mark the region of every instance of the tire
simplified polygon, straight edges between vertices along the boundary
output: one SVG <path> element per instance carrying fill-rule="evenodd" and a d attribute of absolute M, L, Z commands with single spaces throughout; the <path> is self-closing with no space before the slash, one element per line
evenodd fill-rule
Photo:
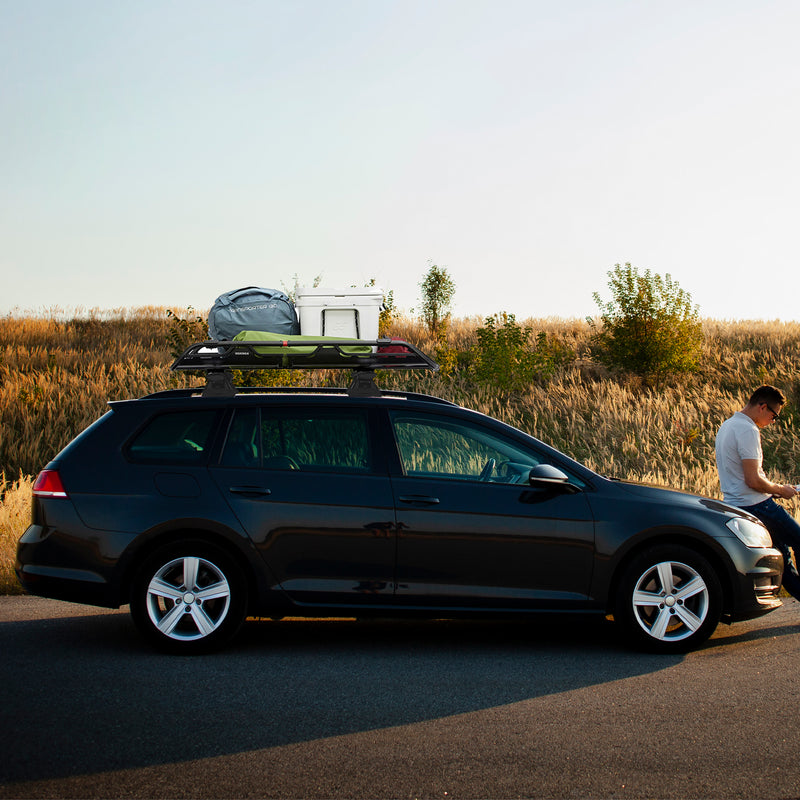
<path fill-rule="evenodd" d="M 693 649 L 708 639 L 719 623 L 722 607 L 722 591 L 720 582 L 714 570 L 705 558 L 688 547 L 664 545 L 652 548 L 635 557 L 626 569 L 620 582 L 616 601 L 615 618 L 638 646 L 660 653 L 679 653 Z"/>
<path fill-rule="evenodd" d="M 185 655 L 211 652 L 223 646 L 236 634 L 245 619 L 247 603 L 246 583 L 241 569 L 231 557 L 219 547 L 198 540 L 183 540 L 157 550 L 143 562 L 134 579 L 130 601 L 131 614 L 137 627 L 146 639 L 160 650 Z"/>

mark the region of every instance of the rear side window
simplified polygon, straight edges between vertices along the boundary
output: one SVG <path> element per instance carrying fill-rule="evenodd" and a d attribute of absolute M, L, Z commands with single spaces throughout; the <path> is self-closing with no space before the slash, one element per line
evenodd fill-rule
<path fill-rule="evenodd" d="M 217 412 L 213 410 L 185 411 L 160 414 L 149 421 L 145 428 L 137 434 L 127 447 L 127 454 L 129 459 L 136 462 L 149 463 L 190 464 L 205 462 L 217 419 Z"/>
<path fill-rule="evenodd" d="M 371 461 L 367 420 L 365 415 L 359 411 L 308 411 L 262 408 L 262 409 L 238 409 L 231 424 L 221 460 L 222 465 L 271 469 L 313 471 L 337 471 L 368 472 L 371 468 Z"/>

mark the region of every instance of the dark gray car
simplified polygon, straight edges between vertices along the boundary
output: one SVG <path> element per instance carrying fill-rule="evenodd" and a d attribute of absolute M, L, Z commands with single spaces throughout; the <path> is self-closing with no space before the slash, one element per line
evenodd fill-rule
<path fill-rule="evenodd" d="M 606 479 L 518 429 L 431 396 L 378 390 L 371 379 L 374 369 L 433 365 L 409 344 L 370 342 L 365 356 L 328 348 L 274 356 L 268 348 L 205 343 L 186 355 L 177 368 L 205 369 L 213 375 L 206 390 L 174 390 L 109 405 L 111 409 L 49 463 L 34 486 L 33 522 L 18 544 L 17 574 L 27 590 L 46 596 L 110 607 L 128 604 L 139 628 L 156 646 L 179 652 L 202 652 L 230 640 L 246 616 L 478 616 L 573 612 L 613 615 L 635 643 L 663 652 L 678 652 L 701 644 L 720 623 L 750 618 L 777 608 L 783 561 L 762 524 L 742 511 L 703 497 Z M 242 366 L 355 366 L 356 377 L 349 389 L 235 389 L 226 370 Z"/>

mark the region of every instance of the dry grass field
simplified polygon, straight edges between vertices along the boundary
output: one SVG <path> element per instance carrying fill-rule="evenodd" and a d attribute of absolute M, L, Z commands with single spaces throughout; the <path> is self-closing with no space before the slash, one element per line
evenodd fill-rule
<path fill-rule="evenodd" d="M 800 482 L 800 370 L 800 323 L 705 321 L 702 370 L 653 390 L 634 377 L 608 374 L 595 360 L 590 326 L 582 320 L 545 319 L 524 321 L 575 355 L 549 379 L 533 383 L 523 391 L 502 395 L 494 387 L 477 385 L 469 372 L 470 355 L 483 319 L 454 319 L 448 328 L 446 346 L 455 367 L 446 375 L 393 374 L 382 379 L 385 384 L 436 394 L 507 421 L 539 437 L 603 474 L 666 485 L 715 497 L 720 496 L 713 457 L 713 440 L 719 424 L 746 401 L 749 390 L 764 382 L 782 387 L 790 402 L 779 422 L 764 431 L 765 468 L 773 479 Z M 107 400 L 130 398 L 193 380 L 170 372 L 173 324 L 162 307 L 108 312 L 89 312 L 69 318 L 65 314 L 15 315 L 0 319 L 0 592 L 16 590 L 11 567 L 16 541 L 28 523 L 32 477 L 75 435 L 105 411 Z M 432 355 L 441 347 L 418 321 L 404 318 L 392 322 L 391 335 L 408 339 Z M 320 381 L 320 375 L 291 376 L 294 383 Z M 194 312 L 180 310 L 178 315 L 188 319 Z"/>

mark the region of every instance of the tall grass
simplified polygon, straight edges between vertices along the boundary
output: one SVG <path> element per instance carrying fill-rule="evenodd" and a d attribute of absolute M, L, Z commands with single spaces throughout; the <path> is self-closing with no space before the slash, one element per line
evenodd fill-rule
<path fill-rule="evenodd" d="M 0 593 L 20 593 L 21 589 L 14 574 L 14 565 L 17 541 L 29 523 L 31 511 L 31 492 L 33 482 L 31 478 L 21 477 L 15 481 L 7 481 L 4 474 L 0 474 L 0 533 Z"/>
<path fill-rule="evenodd" d="M 168 340 L 170 325 L 164 309 L 147 308 L 102 315 L 95 313 L 87 317 L 64 319 L 54 315 L 38 318 L 26 316 L 0 318 L 0 470 L 10 476 L 35 473 L 81 430 L 104 413 L 109 400 L 127 399 L 172 386 L 182 385 L 185 379 L 170 372 L 171 357 Z"/>
<path fill-rule="evenodd" d="M 575 359 L 559 369 L 552 379 L 530 385 L 524 391 L 503 395 L 494 388 L 476 384 L 469 375 L 470 351 L 476 344 L 481 318 L 454 319 L 447 328 L 446 347 L 456 354 L 456 367 L 448 376 L 399 372 L 379 377 L 383 385 L 439 395 L 518 426 L 606 475 L 658 483 L 719 498 L 720 494 L 713 456 L 714 436 L 721 422 L 744 404 L 750 391 L 761 383 L 775 383 L 790 399 L 780 422 L 763 430 L 765 469 L 774 480 L 800 482 L 800 373 L 797 368 L 800 351 L 800 323 L 704 321 L 705 341 L 701 372 L 654 391 L 632 377 L 611 375 L 595 361 L 591 327 L 584 321 L 554 318 L 524 321 L 573 353 Z M 31 479 L 69 440 L 106 410 L 107 400 L 130 398 L 195 380 L 169 372 L 172 326 L 165 309 L 149 308 L 70 316 L 63 314 L 0 317 L 0 461 L 2 505 L 0 559 L 7 563 L 27 522 L 26 498 L 30 493 Z M 442 344 L 418 321 L 404 318 L 394 320 L 390 335 L 407 339 L 433 355 Z M 292 375 L 292 382 L 302 386 L 321 379 L 315 374 Z M 0 575 L 0 592 L 10 587 Z"/>

